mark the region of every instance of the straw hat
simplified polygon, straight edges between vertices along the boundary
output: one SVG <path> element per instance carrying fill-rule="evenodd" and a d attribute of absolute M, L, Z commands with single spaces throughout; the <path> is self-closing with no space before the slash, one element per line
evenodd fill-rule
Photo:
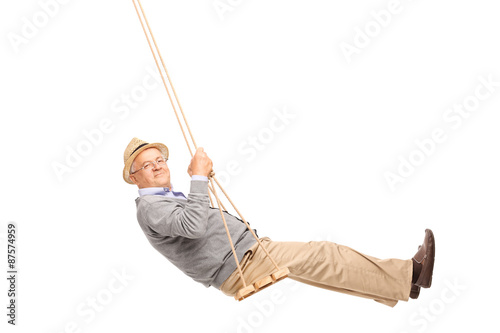
<path fill-rule="evenodd" d="M 161 143 L 151 143 L 151 144 L 134 137 L 130 142 L 126 148 L 124 154 L 124 161 L 123 178 L 126 182 L 130 184 L 135 184 L 129 179 L 130 173 L 130 169 L 134 160 L 140 153 L 146 149 L 151 148 L 157 148 L 161 152 L 163 156 L 167 159 L 169 154 L 167 146 Z"/>

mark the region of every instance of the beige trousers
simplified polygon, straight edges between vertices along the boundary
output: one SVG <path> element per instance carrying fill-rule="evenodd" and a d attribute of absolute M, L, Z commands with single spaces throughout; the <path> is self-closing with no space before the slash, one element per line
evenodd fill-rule
<path fill-rule="evenodd" d="M 368 256 L 354 250 L 349 247 L 326 241 L 313 242 L 276 242 L 266 237 L 260 239 L 280 268 L 288 267 L 290 271 L 289 278 L 313 286 L 356 296 L 372 299 L 383 304 L 393 307 L 397 304 L 398 300 L 408 301 L 411 287 L 412 271 L 412 260 L 390 259 L 383 260 Z M 240 262 L 245 282 L 249 285 L 273 273 L 276 269 L 257 242 L 246 253 Z M 234 296 L 243 285 L 237 269 L 224 281 L 220 288 L 223 293 L 229 296 Z"/>

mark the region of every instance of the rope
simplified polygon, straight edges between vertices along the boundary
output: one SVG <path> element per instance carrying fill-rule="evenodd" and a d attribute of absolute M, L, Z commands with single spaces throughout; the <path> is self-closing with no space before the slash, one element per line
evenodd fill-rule
<path fill-rule="evenodd" d="M 194 156 L 182 124 L 179 117 L 161 69 L 144 24 L 135 1 L 138 3 L 143 16 L 159 57 L 178 105 L 194 146 L 197 150 L 197 146 L 180 103 L 160 52 L 140 0 L 132 0 L 149 46 L 160 74 L 180 127 L 192 158 Z M 212 170 L 208 177 L 210 181 L 208 194 L 213 208 L 213 203 L 210 191 L 214 194 L 217 204 L 220 213 L 225 227 L 228 238 L 241 280 L 246 288 L 246 284 L 243 275 L 230 234 L 222 209 L 227 211 L 217 195 L 213 181 L 214 180 L 245 224 L 261 247 L 277 270 L 280 269 L 265 247 L 247 222 L 243 217 L 219 182 L 215 176 L 215 174 Z"/>
<path fill-rule="evenodd" d="M 194 156 L 189 143 L 186 136 L 183 126 L 180 120 L 175 106 L 172 99 L 163 75 L 159 66 L 157 58 L 155 54 L 148 35 L 145 28 L 144 24 L 138 10 L 135 0 L 133 0 L 134 6 L 140 21 L 142 27 L 149 45 L 151 51 L 153 55 L 156 65 L 159 70 L 163 82 L 168 94 L 171 104 L 173 108 L 180 127 L 185 140 L 189 150 L 192 158 Z M 148 29 L 152 36 L 154 42 L 154 38 L 145 14 L 143 10 L 142 6 L 139 0 L 137 0 L 144 16 L 144 18 L 148 26 Z M 167 72 L 167 76 L 171 85 L 170 79 L 165 66 L 165 71 Z M 196 145 L 192 135 L 191 137 L 196 149 Z M 155 41 L 155 46 L 159 54 L 158 48 Z M 176 99 L 177 97 L 175 93 Z M 163 64 L 163 59 L 162 62 Z M 172 88 L 173 90 L 173 85 Z M 178 100 L 177 101 L 179 104 Z"/>
<path fill-rule="evenodd" d="M 241 268 L 237 259 L 233 243 L 231 239 L 230 233 L 223 213 L 220 206 L 220 201 L 215 191 L 214 194 L 218 204 L 218 208 L 224 223 L 225 228 L 231 247 L 233 254 L 236 260 L 237 267 L 240 277 L 242 281 L 245 288 L 247 286 L 243 276 Z M 213 181 L 210 177 L 210 181 L 213 187 Z"/>
<path fill-rule="evenodd" d="M 217 184 L 224 194 L 233 207 L 245 224 L 254 237 L 265 252 L 266 255 L 278 271 L 280 268 L 271 256 L 261 241 L 257 236 L 253 230 L 236 207 L 233 202 L 215 177 L 213 177 Z"/>

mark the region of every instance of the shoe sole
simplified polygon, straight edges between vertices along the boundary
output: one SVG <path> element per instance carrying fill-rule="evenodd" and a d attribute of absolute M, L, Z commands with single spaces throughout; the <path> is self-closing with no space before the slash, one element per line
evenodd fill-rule
<path fill-rule="evenodd" d="M 431 286 L 432 282 L 433 271 L 435 258 L 435 239 L 433 233 L 430 229 L 426 229 L 426 234 L 429 233 L 429 238 L 427 251 L 430 251 L 426 255 L 425 259 L 426 263 L 425 267 L 422 268 L 421 277 L 422 275 L 422 281 L 418 280 L 415 284 L 416 285 L 423 288 L 428 288 Z M 427 279 L 423 279 L 430 270 L 431 273 Z"/>

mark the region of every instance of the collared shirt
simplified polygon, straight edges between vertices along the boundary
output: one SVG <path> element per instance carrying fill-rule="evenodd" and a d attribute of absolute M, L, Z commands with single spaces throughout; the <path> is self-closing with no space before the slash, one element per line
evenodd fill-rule
<path fill-rule="evenodd" d="M 176 192 L 172 191 L 173 187 L 171 183 L 171 188 L 165 187 L 152 187 L 139 189 L 139 196 L 150 195 L 155 195 L 164 196 L 186 200 L 187 200 L 186 196 L 181 192 Z M 193 175 L 191 180 L 195 180 L 208 181 L 208 177 L 199 175 Z"/>

